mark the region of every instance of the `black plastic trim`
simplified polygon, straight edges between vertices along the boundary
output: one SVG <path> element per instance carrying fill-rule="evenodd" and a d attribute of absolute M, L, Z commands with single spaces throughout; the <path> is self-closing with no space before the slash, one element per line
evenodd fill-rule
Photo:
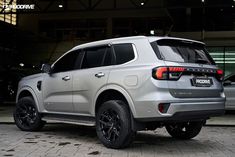
<path fill-rule="evenodd" d="M 204 120 L 210 118 L 210 117 L 219 116 L 223 115 L 225 112 L 225 110 L 221 109 L 217 109 L 219 110 L 210 110 L 194 111 L 178 112 L 173 115 L 174 116 L 168 117 L 161 117 L 143 118 L 135 118 L 136 121 L 145 122 L 165 122 L 182 121 L 187 121 Z"/>
<path fill-rule="evenodd" d="M 69 119 L 72 120 L 87 121 L 95 122 L 95 117 L 89 116 L 72 115 L 61 114 L 47 113 L 42 113 L 42 117 L 49 118 L 59 118 L 57 119 L 65 120 L 65 121 Z"/>
<path fill-rule="evenodd" d="M 40 92 L 41 90 L 42 81 L 38 81 L 37 84 L 37 88 Z"/>

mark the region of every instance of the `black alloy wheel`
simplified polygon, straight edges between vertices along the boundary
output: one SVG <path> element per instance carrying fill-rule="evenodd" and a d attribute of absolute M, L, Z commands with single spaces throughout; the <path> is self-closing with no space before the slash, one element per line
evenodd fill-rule
<path fill-rule="evenodd" d="M 204 121 L 193 121 L 191 122 L 187 122 L 175 123 L 169 124 L 165 126 L 167 131 L 172 137 L 180 139 L 190 139 L 195 137 L 199 134 L 204 123 Z"/>
<path fill-rule="evenodd" d="M 100 116 L 99 123 L 100 121 L 100 128 L 103 134 L 103 135 L 107 140 L 112 142 L 116 140 L 120 135 L 121 124 L 119 115 L 114 110 L 110 109 L 108 110 L 103 112 Z"/>
<path fill-rule="evenodd" d="M 24 131 L 35 131 L 39 130 L 44 126 L 45 122 L 41 120 L 41 118 L 40 114 L 39 114 L 34 101 L 32 97 L 24 97 L 20 99 L 16 105 L 16 106 L 13 116 L 14 114 L 14 119 L 17 126 L 19 128 Z"/>
<path fill-rule="evenodd" d="M 20 124 L 25 127 L 28 127 L 35 123 L 37 114 L 36 111 L 35 107 L 31 104 L 24 104 L 20 105 L 18 108 L 17 106 L 16 112 L 16 116 L 19 121 Z"/>
<path fill-rule="evenodd" d="M 136 134 L 136 132 L 132 130 L 131 123 L 131 114 L 128 107 L 126 103 L 120 100 L 112 100 L 105 102 L 99 107 L 97 112 L 96 115 L 96 129 L 97 135 L 99 139 L 106 147 L 116 149 L 128 147 L 134 139 Z"/>

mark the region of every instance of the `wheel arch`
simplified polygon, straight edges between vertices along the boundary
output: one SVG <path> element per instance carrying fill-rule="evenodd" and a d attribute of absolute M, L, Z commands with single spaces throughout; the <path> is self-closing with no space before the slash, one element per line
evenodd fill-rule
<path fill-rule="evenodd" d="M 112 100 L 109 98 L 106 97 L 112 96 L 110 97 L 112 98 L 117 98 L 122 100 L 126 102 L 130 111 L 135 118 L 136 113 L 133 101 L 131 97 L 127 91 L 121 87 L 117 85 L 108 85 L 101 89 L 100 89 L 95 98 L 94 104 L 94 108 L 93 113 L 95 115 L 97 110 L 102 103 L 108 100 Z"/>
<path fill-rule="evenodd" d="M 28 96 L 30 96 L 34 99 L 36 106 L 39 112 L 40 107 L 39 109 L 39 105 L 37 97 L 35 93 L 32 88 L 31 88 L 27 86 L 22 88 L 18 91 L 16 99 L 16 104 L 18 102 L 20 98 Z"/>

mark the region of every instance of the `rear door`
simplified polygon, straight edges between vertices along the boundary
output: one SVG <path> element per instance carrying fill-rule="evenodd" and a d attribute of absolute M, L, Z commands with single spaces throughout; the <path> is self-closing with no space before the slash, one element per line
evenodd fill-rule
<path fill-rule="evenodd" d="M 222 90 L 221 80 L 217 75 L 217 69 L 215 65 L 213 60 L 206 51 L 203 44 L 195 42 L 180 40 L 165 39 L 157 41 L 157 49 L 159 52 L 162 60 L 164 60 L 166 66 L 173 68 L 168 68 L 173 71 L 169 71 L 169 77 L 175 78 L 173 79 L 169 78 L 168 85 L 170 92 L 174 97 L 181 98 L 186 98 L 219 97 Z M 174 67 L 183 67 L 183 70 L 177 71 L 179 69 L 174 69 Z"/>
<path fill-rule="evenodd" d="M 74 73 L 73 74 L 73 102 L 75 109 L 77 113 L 89 115 L 93 109 L 92 105 L 97 91 L 106 85 L 112 65 L 113 55 L 111 49 L 111 47 L 107 45 L 108 46 L 103 46 L 95 47 L 84 49 L 83 53 L 82 62 L 77 64 L 78 66 L 79 64 L 78 70 Z"/>

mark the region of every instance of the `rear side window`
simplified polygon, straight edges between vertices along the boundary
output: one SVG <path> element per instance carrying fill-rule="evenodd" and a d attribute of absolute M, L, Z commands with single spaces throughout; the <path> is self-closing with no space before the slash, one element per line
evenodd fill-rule
<path fill-rule="evenodd" d="M 106 66 L 111 65 L 111 52 L 110 47 L 97 47 L 93 48 L 90 48 L 85 50 L 85 53 L 83 59 L 81 68 L 83 69 L 90 68 L 98 67 L 102 66 Z"/>
<path fill-rule="evenodd" d="M 164 59 L 162 60 L 177 62 L 190 63 L 209 64 L 215 64 L 213 60 L 209 55 L 207 51 L 205 50 L 204 45 L 197 43 L 181 41 L 182 40 L 176 40 L 164 39 L 162 40 L 156 41 L 151 43 L 151 45 L 152 47 L 159 59 Z"/>
<path fill-rule="evenodd" d="M 116 64 L 122 64 L 127 62 L 133 60 L 135 56 L 134 53 L 134 52 L 132 44 L 126 43 L 128 44 L 117 44 L 113 45 L 116 57 Z"/>

